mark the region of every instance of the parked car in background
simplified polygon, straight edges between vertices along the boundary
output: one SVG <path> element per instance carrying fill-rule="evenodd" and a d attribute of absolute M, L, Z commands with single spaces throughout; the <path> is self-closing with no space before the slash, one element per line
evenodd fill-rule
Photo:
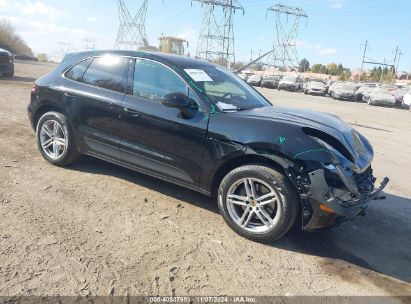
<path fill-rule="evenodd" d="M 285 90 L 293 91 L 297 91 L 301 89 L 302 87 L 302 81 L 300 77 L 296 76 L 284 76 L 280 81 L 278 86 L 278 90 L 284 89 Z"/>
<path fill-rule="evenodd" d="M 381 88 L 376 88 L 371 91 L 369 96 L 367 102 L 370 105 L 378 105 L 391 106 L 395 106 L 396 103 L 395 98 L 391 92 L 385 89 Z"/>
<path fill-rule="evenodd" d="M 364 93 L 368 92 L 372 89 L 370 87 L 366 86 L 361 86 L 361 87 L 357 89 L 355 93 L 356 95 L 356 101 L 363 101 L 363 97 Z"/>
<path fill-rule="evenodd" d="M 331 86 L 332 86 L 335 81 L 333 80 L 328 80 L 326 83 L 326 94 L 329 94 L 329 90 Z"/>
<path fill-rule="evenodd" d="M 404 95 L 403 100 L 403 104 L 411 109 L 411 90 L 409 91 Z"/>
<path fill-rule="evenodd" d="M 39 61 L 38 58 L 25 54 L 17 54 L 13 57 L 18 60 L 33 61 L 37 62 Z"/>
<path fill-rule="evenodd" d="M 12 53 L 4 49 L 1 49 L 0 47 L 0 74 L 6 77 L 13 77 L 14 75 L 14 62 Z"/>
<path fill-rule="evenodd" d="M 267 76 L 263 77 L 262 81 L 261 82 L 261 87 L 270 88 L 278 88 L 278 85 L 281 79 L 281 77 L 277 75 L 275 76 Z"/>
<path fill-rule="evenodd" d="M 362 100 L 363 102 L 367 102 L 369 98 L 372 91 L 376 89 L 379 89 L 379 87 L 368 87 L 367 89 L 362 91 Z"/>
<path fill-rule="evenodd" d="M 334 99 L 348 100 L 355 101 L 356 99 L 356 88 L 354 85 L 345 83 L 337 83 L 332 86 L 332 90 L 330 94 L 330 96 Z"/>
<path fill-rule="evenodd" d="M 256 74 L 252 73 L 254 72 L 250 72 L 244 71 L 242 72 L 238 74 L 237 74 L 242 80 L 247 81 L 249 78 L 250 77 Z"/>
<path fill-rule="evenodd" d="M 305 84 L 304 93 L 305 94 L 316 95 L 320 95 L 325 96 L 326 94 L 326 86 L 323 81 L 318 79 L 313 79 L 315 80 L 310 80 Z"/>
<path fill-rule="evenodd" d="M 253 75 L 251 76 L 247 79 L 247 83 L 253 86 L 261 86 L 261 82 L 263 78 L 261 75 Z"/>
<path fill-rule="evenodd" d="M 404 100 L 403 100 L 405 95 L 409 92 L 409 89 L 407 88 L 405 89 L 400 89 L 396 91 L 393 92 L 393 96 L 394 96 L 396 102 L 395 105 L 396 107 L 400 107 L 400 108 L 404 107 Z"/>

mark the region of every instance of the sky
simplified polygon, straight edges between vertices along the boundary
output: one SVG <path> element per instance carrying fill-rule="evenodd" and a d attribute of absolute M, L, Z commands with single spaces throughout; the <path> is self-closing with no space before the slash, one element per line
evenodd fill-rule
<path fill-rule="evenodd" d="M 301 19 L 296 43 L 299 58 L 307 58 L 311 65 L 317 63 L 327 64 L 333 62 L 340 63 L 352 69 L 360 67 L 365 43 L 368 39 L 367 59 L 382 62 L 386 59 L 389 64 L 393 62 L 397 45 L 402 53 L 398 70 L 411 71 L 411 0 L 283 0 L 282 4 L 301 7 L 308 16 L 307 20 Z M 8 19 L 20 35 L 36 53 L 58 54 L 60 49 L 67 47 L 58 42 L 69 43 L 72 51 L 84 48 L 86 39 L 95 41 L 96 49 L 108 49 L 113 48 L 119 25 L 116 0 L 0 0 L 0 19 Z M 162 35 L 182 37 L 189 41 L 189 51 L 193 56 L 196 52 L 198 38 L 202 24 L 203 8 L 199 2 L 188 0 L 150 0 L 147 13 L 146 26 L 149 41 L 151 45 L 158 46 L 158 38 Z M 270 13 L 266 14 L 266 9 L 279 2 L 275 0 L 239 0 L 245 11 L 244 15 L 238 10 L 234 17 L 235 51 L 237 61 L 249 61 L 253 50 L 254 58 L 260 51 L 264 53 L 272 48 L 275 35 L 274 15 Z M 124 0 L 134 16 L 143 0 Z M 364 68 L 373 68 L 370 64 Z"/>

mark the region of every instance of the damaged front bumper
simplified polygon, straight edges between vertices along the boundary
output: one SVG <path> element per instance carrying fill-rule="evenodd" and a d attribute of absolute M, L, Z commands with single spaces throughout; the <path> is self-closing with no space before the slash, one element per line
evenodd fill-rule
<path fill-rule="evenodd" d="M 306 198 L 310 202 L 311 212 L 310 220 L 303 224 L 305 230 L 313 230 L 326 227 L 335 224 L 340 224 L 351 219 L 357 215 L 364 214 L 365 210 L 371 201 L 384 198 L 380 196 L 381 192 L 390 181 L 386 176 L 379 187 L 374 189 L 374 183 L 375 179 L 372 175 L 371 167 L 369 172 L 370 176 L 366 182 L 368 190 L 364 191 L 364 187 L 359 187 L 354 180 L 341 165 L 336 165 L 334 171 L 338 174 L 346 189 L 335 189 L 328 184 L 324 173 L 324 169 L 319 169 L 310 173 L 309 176 L 311 186 Z"/>

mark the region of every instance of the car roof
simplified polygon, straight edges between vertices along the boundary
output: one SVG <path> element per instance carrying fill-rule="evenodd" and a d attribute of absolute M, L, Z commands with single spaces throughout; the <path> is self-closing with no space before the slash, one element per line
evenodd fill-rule
<path fill-rule="evenodd" d="M 0 52 L 8 52 L 6 53 L 10 54 L 12 53 L 7 50 L 0 48 Z"/>
<path fill-rule="evenodd" d="M 115 55 L 123 56 L 138 57 L 150 59 L 163 63 L 167 65 L 175 65 L 181 67 L 198 67 L 207 65 L 208 66 L 217 66 L 217 65 L 203 60 L 179 55 L 148 51 L 140 51 L 118 50 L 100 50 L 96 51 L 88 51 L 66 54 L 71 59 L 75 59 L 80 60 L 83 58 L 94 56 L 100 56 L 108 54 Z"/>

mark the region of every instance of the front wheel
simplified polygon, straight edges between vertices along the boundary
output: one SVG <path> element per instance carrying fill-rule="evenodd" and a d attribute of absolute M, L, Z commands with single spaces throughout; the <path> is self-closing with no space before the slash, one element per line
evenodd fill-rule
<path fill-rule="evenodd" d="M 52 164 L 59 166 L 65 166 L 77 160 L 79 154 L 78 153 L 73 134 L 70 124 L 66 116 L 57 112 L 46 112 L 38 121 L 36 129 L 36 140 L 39 151 L 46 160 Z"/>
<path fill-rule="evenodd" d="M 228 225 L 239 234 L 249 239 L 256 241 L 265 242 L 277 240 L 287 233 L 293 225 L 297 217 L 300 204 L 299 196 L 290 181 L 283 174 L 276 170 L 269 167 L 258 165 L 246 165 L 233 170 L 226 175 L 220 185 L 218 193 L 218 203 L 221 214 Z"/>

